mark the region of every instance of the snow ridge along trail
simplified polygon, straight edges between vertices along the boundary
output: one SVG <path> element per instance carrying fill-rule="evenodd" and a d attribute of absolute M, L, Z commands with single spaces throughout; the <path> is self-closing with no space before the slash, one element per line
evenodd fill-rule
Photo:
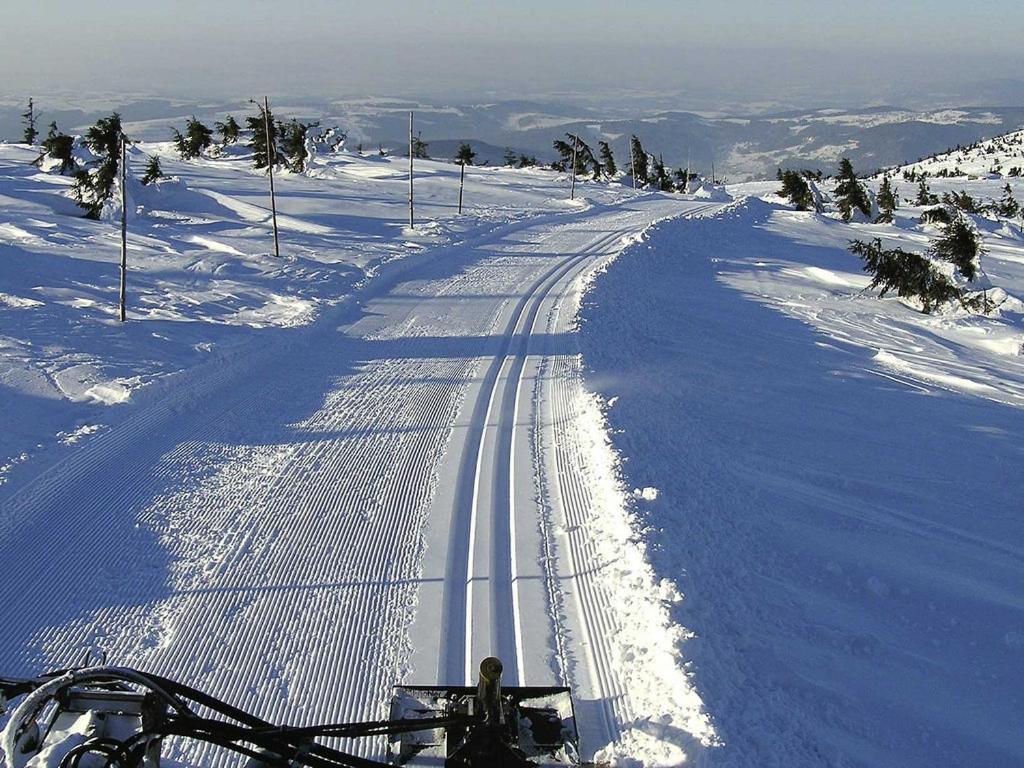
<path fill-rule="evenodd" d="M 594 425 L 578 423 L 583 398 L 573 326 L 581 276 L 597 268 L 657 219 L 711 210 L 707 204 L 654 195 L 507 228 L 410 269 L 390 291 L 367 303 L 361 319 L 341 329 L 326 323 L 288 337 L 253 375 L 171 397 L 160 416 L 83 443 L 81 460 L 61 463 L 5 501 L 0 511 L 0 560 L 9 567 L 0 589 L 5 630 L 0 639 L 1 671 L 16 674 L 79 663 L 86 652 L 178 678 L 271 720 L 301 724 L 382 717 L 395 682 L 464 682 L 486 654 L 502 657 L 510 683 L 571 685 L 577 697 L 585 754 L 592 755 L 632 730 L 654 740 L 657 749 L 626 739 L 633 750 L 648 749 L 649 762 L 670 762 L 694 741 L 695 727 L 648 704 L 644 686 L 687 687 L 681 669 L 637 672 L 622 655 L 622 601 L 648 601 L 657 615 L 659 596 L 608 592 L 609 544 L 592 540 L 596 494 L 616 494 L 613 468 L 592 471 L 593 446 L 579 443 Z M 223 754 L 180 755 L 207 764 L 230 764 Z M 672 636 L 648 641 L 674 653 Z M 382 744 L 348 745 L 372 756 Z"/>

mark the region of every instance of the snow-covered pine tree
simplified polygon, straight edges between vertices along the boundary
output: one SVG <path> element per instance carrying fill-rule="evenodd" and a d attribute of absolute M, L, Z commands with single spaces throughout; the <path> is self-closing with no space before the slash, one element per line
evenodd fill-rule
<path fill-rule="evenodd" d="M 289 123 L 279 123 L 277 129 L 281 137 L 280 148 L 285 157 L 285 163 L 289 170 L 295 173 L 304 173 L 308 152 L 306 145 L 309 127 L 314 127 L 314 124 L 306 124 L 293 118 Z"/>
<path fill-rule="evenodd" d="M 469 143 L 461 143 L 455 157 L 455 162 L 461 165 L 473 165 L 476 154 Z"/>
<path fill-rule="evenodd" d="M 916 205 L 923 206 L 935 205 L 939 203 L 939 198 L 935 195 L 931 193 L 925 178 L 921 177 L 919 184 L 918 191 L 915 201 Z"/>
<path fill-rule="evenodd" d="M 246 117 L 246 125 L 251 134 L 249 145 L 253 152 L 253 167 L 257 169 L 268 167 L 267 127 L 269 124 L 270 141 L 274 148 L 274 166 L 278 165 L 282 160 L 281 154 L 277 149 L 277 140 L 278 136 L 277 125 L 271 110 L 266 115 L 263 104 L 257 104 L 259 115 Z"/>
<path fill-rule="evenodd" d="M 809 211 L 815 208 L 814 197 L 808 182 L 801 173 L 791 170 L 787 170 L 782 173 L 782 188 L 777 193 L 790 201 L 798 211 Z"/>
<path fill-rule="evenodd" d="M 646 186 L 649 182 L 649 175 L 648 157 L 640 141 L 636 135 L 632 135 L 630 142 L 631 153 L 630 168 L 630 175 L 635 176 L 638 186 Z"/>
<path fill-rule="evenodd" d="M 842 158 L 840 162 L 835 191 L 835 199 L 843 220 L 849 222 L 852 218 L 854 210 L 860 210 L 866 217 L 871 215 L 871 204 L 866 190 L 857 178 L 851 163 L 848 158 Z"/>
<path fill-rule="evenodd" d="M 653 161 L 653 182 L 655 187 L 661 191 L 673 191 L 673 186 L 672 181 L 660 155 Z"/>
<path fill-rule="evenodd" d="M 39 132 L 36 127 L 36 114 L 34 108 L 34 102 L 32 98 L 29 98 L 27 110 L 22 116 L 24 127 L 23 140 L 25 144 L 34 145 Z"/>
<path fill-rule="evenodd" d="M 43 152 L 36 161 L 37 166 L 47 155 L 61 161 L 59 172 L 63 175 L 75 169 L 76 165 L 73 155 L 74 138 L 60 132 L 55 121 L 50 124 L 47 137 L 41 144 Z"/>
<path fill-rule="evenodd" d="M 148 185 L 164 177 L 158 156 L 152 155 L 148 157 L 145 172 L 141 179 L 142 185 Z"/>
<path fill-rule="evenodd" d="M 915 298 L 921 302 L 923 312 L 929 314 L 939 305 L 956 299 L 964 303 L 963 292 L 943 274 L 924 256 L 898 249 L 887 250 L 882 247 L 881 240 L 877 238 L 869 243 L 857 240 L 850 243 L 849 250 L 863 259 L 865 263 L 863 270 L 873 276 L 869 288 L 881 288 L 879 296 L 883 298 L 891 291 L 903 298 Z"/>
<path fill-rule="evenodd" d="M 239 137 L 240 131 L 240 126 L 232 115 L 228 115 L 224 121 L 219 121 L 215 123 L 214 127 L 216 131 L 221 137 L 221 142 L 224 146 L 236 143 Z"/>
<path fill-rule="evenodd" d="M 96 158 L 88 168 L 81 169 L 75 173 L 74 195 L 79 206 L 85 209 L 87 218 L 98 219 L 105 203 L 112 196 L 118 173 L 120 156 L 120 143 L 123 137 L 121 119 L 120 115 L 115 112 L 109 117 L 100 119 L 85 133 L 84 142 Z"/>
<path fill-rule="evenodd" d="M 600 159 L 604 172 L 609 178 L 615 176 L 617 172 L 617 168 L 612 151 L 608 142 L 604 141 L 598 141 L 599 149 Z"/>
<path fill-rule="evenodd" d="M 516 162 L 516 154 L 510 147 L 506 147 L 506 148 L 503 154 L 503 164 L 507 167 L 513 167 Z"/>
<path fill-rule="evenodd" d="M 980 258 L 984 251 L 980 235 L 975 227 L 964 215 L 957 213 L 949 223 L 944 226 L 942 234 L 931 244 L 930 251 L 935 257 L 952 263 L 967 282 L 973 282 L 981 271 Z"/>
<path fill-rule="evenodd" d="M 429 159 L 428 149 L 429 143 L 422 140 L 421 135 L 418 133 L 412 140 L 412 151 L 414 159 Z"/>
<path fill-rule="evenodd" d="M 1014 197 L 1011 185 L 1007 183 L 1004 188 L 1004 192 L 1003 196 L 997 205 L 997 211 L 1000 216 L 1011 219 L 1016 218 L 1021 212 L 1021 206 Z"/>
<path fill-rule="evenodd" d="M 890 178 L 886 173 L 883 178 L 878 194 L 877 199 L 879 210 L 879 214 L 875 221 L 878 223 L 892 223 L 894 220 L 894 213 L 898 206 L 897 190 L 893 188 Z"/>

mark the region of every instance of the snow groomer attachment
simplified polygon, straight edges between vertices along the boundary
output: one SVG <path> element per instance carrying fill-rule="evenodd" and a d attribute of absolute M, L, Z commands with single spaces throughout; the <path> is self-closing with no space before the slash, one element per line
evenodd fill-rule
<path fill-rule="evenodd" d="M 448 768 L 518 768 L 579 766 L 578 737 L 569 689 L 564 687 L 501 687 L 502 664 L 499 659 L 490 656 L 481 662 L 478 686 L 472 687 L 399 686 L 395 688 L 390 715 L 391 720 L 406 722 L 419 719 L 453 721 L 452 725 L 400 733 L 390 737 L 391 759 L 396 765 L 417 766 L 444 766 Z"/>
<path fill-rule="evenodd" d="M 3 753 L 2 768 L 159 768 L 164 740 L 200 742 L 210 747 L 209 761 L 244 768 L 299 768 L 373 768 L 377 766 L 449 766 L 453 768 L 519 768 L 579 766 L 576 726 L 569 689 L 557 687 L 501 687 L 501 661 L 490 657 L 482 662 L 478 687 L 396 687 L 389 720 L 361 723 L 340 723 L 295 727 L 272 724 L 193 688 L 162 677 L 125 668 L 102 666 L 57 671 L 32 679 L 0 679 L 0 717 L 8 715 L 0 742 Z M 388 764 L 342 751 L 334 746 L 345 740 L 376 736 L 373 753 L 387 736 L 390 754 Z"/>

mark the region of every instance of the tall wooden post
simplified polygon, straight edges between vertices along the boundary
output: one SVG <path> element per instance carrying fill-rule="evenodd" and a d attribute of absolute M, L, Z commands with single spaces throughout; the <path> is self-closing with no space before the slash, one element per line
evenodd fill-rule
<path fill-rule="evenodd" d="M 690 152 L 688 148 L 685 184 L 684 189 L 684 194 L 689 194 L 690 188 Z"/>
<path fill-rule="evenodd" d="M 460 181 L 458 204 L 458 212 L 461 216 L 463 205 L 463 193 L 466 164 L 464 160 L 461 164 Z"/>
<path fill-rule="evenodd" d="M 635 190 L 637 186 L 636 165 L 635 145 L 631 137 L 630 142 L 631 159 L 632 181 L 632 185 Z"/>
<path fill-rule="evenodd" d="M 570 199 L 574 201 L 574 195 L 576 179 L 577 144 L 578 140 L 574 134 L 573 137 L 572 169 L 571 186 L 571 194 Z"/>
<path fill-rule="evenodd" d="M 264 96 L 264 117 L 266 146 L 270 186 L 270 191 L 274 245 L 274 257 L 280 257 L 278 228 L 276 214 L 276 201 L 274 177 L 274 166 L 276 162 L 276 146 L 273 142 L 271 133 L 269 105 L 268 98 Z"/>
<path fill-rule="evenodd" d="M 127 205 L 126 182 L 127 175 L 126 170 L 126 138 L 121 134 L 120 169 L 121 205 L 122 209 L 121 218 L 121 250 L 120 273 L 119 302 L 119 317 L 121 322 L 126 321 L 126 283 L 127 261 Z"/>
<path fill-rule="evenodd" d="M 409 210 L 409 228 L 414 229 L 414 184 L 413 180 L 414 166 L 414 146 L 413 119 L 414 113 L 410 110 L 409 117 L 409 190 L 408 194 Z"/>

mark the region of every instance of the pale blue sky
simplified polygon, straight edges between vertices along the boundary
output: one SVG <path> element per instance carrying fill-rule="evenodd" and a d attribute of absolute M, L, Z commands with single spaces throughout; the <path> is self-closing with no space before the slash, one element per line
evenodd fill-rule
<path fill-rule="evenodd" d="M 752 95 L 769 90 L 817 89 L 838 99 L 884 77 L 911 83 L 947 78 L 1020 77 L 1024 17 L 1019 0 L 844 0 L 745 0 L 692 2 L 688 0 L 520 0 L 513 2 L 438 0 L 431 2 L 320 0 L 232 0 L 157 2 L 134 0 L 35 0 L 5 14 L 0 60 L 4 89 L 51 87 L 146 90 L 185 95 L 219 95 L 236 89 L 315 92 L 323 87 L 346 93 L 449 95 L 486 93 L 516 95 L 568 90 L 745 89 Z"/>

